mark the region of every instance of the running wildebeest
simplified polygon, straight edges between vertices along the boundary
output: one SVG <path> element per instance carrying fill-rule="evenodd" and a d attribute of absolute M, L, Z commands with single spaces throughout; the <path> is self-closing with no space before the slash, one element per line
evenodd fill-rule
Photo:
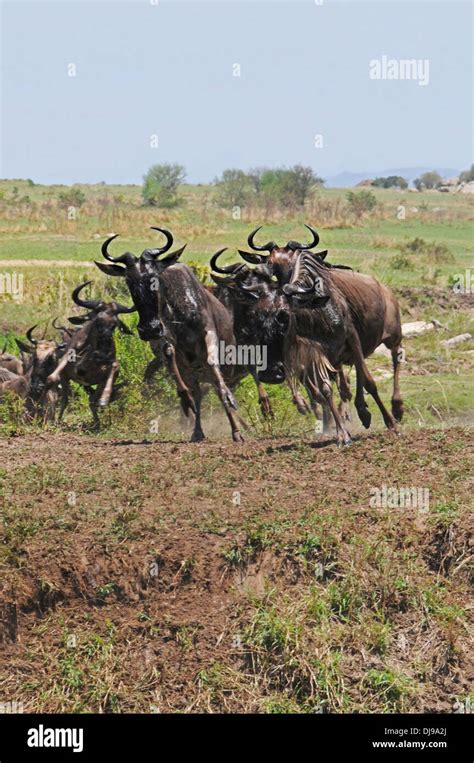
<path fill-rule="evenodd" d="M 133 333 L 120 319 L 119 315 L 135 312 L 136 308 L 101 300 L 84 300 L 79 295 L 82 290 L 92 282 L 88 281 L 75 288 L 72 294 L 73 301 L 79 306 L 88 309 L 86 315 L 69 317 L 70 322 L 81 327 L 77 330 L 70 333 L 67 329 L 63 331 L 71 334 L 63 357 L 48 377 L 47 382 L 51 389 L 61 385 L 61 405 L 58 419 L 61 420 L 68 403 L 71 380 L 84 387 L 89 399 L 89 406 L 93 416 L 94 427 L 99 427 L 98 408 L 106 406 L 112 398 L 114 390 L 114 384 L 119 371 L 119 362 L 116 357 L 116 352 L 113 334 L 116 328 L 127 334 Z"/>
<path fill-rule="evenodd" d="M 46 422 L 54 419 L 55 408 L 57 396 L 56 391 L 48 389 L 46 381 L 48 375 L 55 366 L 65 349 L 65 344 L 53 340 L 37 339 L 33 337 L 33 332 L 36 326 L 32 326 L 26 333 L 29 344 L 17 339 L 15 340 L 22 353 L 29 361 L 23 360 L 21 372 L 13 377 L 3 380 L 0 390 L 1 393 L 10 392 L 24 398 L 26 414 L 31 418 L 41 415 Z"/>
<path fill-rule="evenodd" d="M 304 360 L 309 364 L 308 341 L 293 336 L 292 354 L 298 349 L 298 363 L 292 361 L 297 357 L 286 351 L 286 337 L 288 326 L 288 301 L 274 276 L 266 264 L 261 264 L 252 269 L 242 263 L 221 266 L 217 265 L 217 258 L 226 250 L 221 250 L 212 257 L 211 268 L 223 275 L 212 275 L 213 280 L 222 288 L 226 288 L 237 316 L 236 324 L 244 341 L 253 341 L 265 346 L 267 353 L 267 369 L 258 375 L 259 380 L 277 384 L 281 383 L 286 379 L 300 413 L 309 411 L 297 388 L 298 383 L 302 383 L 307 391 L 313 413 L 318 417 L 316 402 L 323 406 L 323 431 L 327 431 L 329 424 L 329 413 L 331 406 L 312 381 L 314 373 L 307 370 Z M 336 371 L 328 363 L 324 363 L 323 351 L 313 342 L 311 356 L 316 368 L 330 367 L 331 372 Z M 338 371 L 335 376 L 343 401 L 350 399 L 350 391 L 339 381 L 342 371 Z M 306 349 L 302 355 L 303 345 Z"/>
<path fill-rule="evenodd" d="M 296 264 L 301 254 L 305 252 L 317 262 L 322 273 L 333 279 L 334 283 L 347 302 L 351 318 L 358 336 L 363 359 L 369 356 L 381 342 L 391 351 L 394 376 L 392 402 L 392 414 L 397 421 L 401 421 L 403 414 L 403 403 L 400 392 L 399 379 L 402 354 L 401 345 L 401 323 L 399 306 L 396 297 L 389 288 L 381 284 L 373 277 L 354 272 L 347 266 L 333 266 L 326 263 L 327 250 L 317 253 L 310 252 L 319 242 L 319 236 L 316 230 L 307 224 L 306 226 L 314 238 L 309 244 L 302 244 L 296 241 L 289 241 L 285 247 L 280 247 L 272 240 L 261 246 L 254 243 L 254 238 L 261 226 L 250 233 L 248 243 L 254 252 L 238 251 L 246 261 L 265 266 L 277 277 L 280 286 L 285 292 L 285 287 L 292 280 Z M 363 390 L 359 383 L 356 408 L 365 427 L 370 426 L 371 416 L 363 400 Z M 338 382 L 341 392 L 346 399 L 350 399 L 350 392 L 342 368 L 338 376 Z M 365 365 L 365 371 L 359 363 L 359 382 L 364 374 L 369 376 L 368 383 L 372 390 L 374 383 Z M 386 418 L 382 411 L 387 426 L 393 426 L 390 417 Z"/>
<path fill-rule="evenodd" d="M 328 266 L 317 254 L 303 251 L 298 256 L 290 281 L 282 288 L 292 307 L 288 312 L 289 331 L 320 343 L 324 353 L 335 368 L 339 368 L 343 365 L 355 365 L 357 382 L 355 406 L 363 425 L 369 427 L 371 416 L 364 399 L 363 388 L 375 399 L 387 428 L 396 429 L 395 419 L 401 420 L 403 408 L 399 387 L 399 377 L 401 342 L 401 320 L 397 301 L 391 290 L 379 283 L 375 278 L 350 271 L 340 271 L 335 267 Z M 392 398 L 392 415 L 388 411 L 379 396 L 376 384 L 364 361 L 382 342 L 391 350 L 394 368 L 394 386 Z"/>
<path fill-rule="evenodd" d="M 177 262 L 185 247 L 163 256 L 173 245 L 173 236 L 168 230 L 153 227 L 167 238 L 165 245 L 157 248 L 145 249 L 139 258 L 129 252 L 113 258 L 107 250 L 115 236 L 107 239 L 102 246 L 102 254 L 110 264 L 96 262 L 97 266 L 108 275 L 124 277 L 139 315 L 138 332 L 141 339 L 149 342 L 158 358 L 161 352 L 169 371 L 175 381 L 182 408 L 187 416 L 191 410 L 196 416 L 191 440 L 195 442 L 204 438 L 201 422 L 201 382 L 209 382 L 214 386 L 231 426 L 233 441 L 243 440 L 239 426 L 240 418 L 236 412 L 236 401 L 230 389 L 248 373 L 247 368 L 239 364 L 222 362 L 222 347 L 235 347 L 236 343 L 231 316 L 226 308 L 211 292 L 203 286 L 189 267 Z"/>

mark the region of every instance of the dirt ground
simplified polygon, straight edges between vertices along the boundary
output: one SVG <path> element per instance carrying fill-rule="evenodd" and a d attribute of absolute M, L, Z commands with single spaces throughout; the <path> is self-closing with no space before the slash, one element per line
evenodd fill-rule
<path fill-rule="evenodd" d="M 468 696 L 472 672 L 468 641 L 469 605 L 468 572 L 472 551 L 470 506 L 472 495 L 469 454 L 474 444 L 472 429 L 457 428 L 394 434 L 361 435 L 350 448 L 338 449 L 332 440 L 263 439 L 237 445 L 227 442 L 189 443 L 113 441 L 82 435 L 51 434 L 11 437 L 0 442 L 0 500 L 3 536 L 1 547 L 1 699 L 22 702 L 25 712 L 233 712 L 450 712 Z M 385 485 L 429 490 L 429 506 L 371 505 L 373 492 Z"/>

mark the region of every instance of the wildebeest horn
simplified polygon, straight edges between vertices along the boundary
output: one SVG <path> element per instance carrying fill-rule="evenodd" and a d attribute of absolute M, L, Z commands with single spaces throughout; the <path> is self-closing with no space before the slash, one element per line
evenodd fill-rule
<path fill-rule="evenodd" d="M 39 324 L 35 324 L 35 325 L 27 330 L 26 335 L 29 341 L 32 345 L 37 345 L 37 340 L 32 337 L 32 333 L 37 326 Z"/>
<path fill-rule="evenodd" d="M 249 286 L 245 285 L 244 283 L 238 282 L 238 285 L 239 289 L 243 291 L 247 294 L 258 300 L 260 294 L 256 293 L 258 289 L 258 286 L 253 285 Z"/>
<path fill-rule="evenodd" d="M 287 242 L 287 247 L 295 251 L 298 250 L 308 250 L 313 248 L 318 245 L 319 239 L 319 235 L 315 229 L 310 226 L 305 224 L 305 227 L 311 232 L 313 237 L 313 241 L 307 244 L 302 244 L 296 241 L 291 240 Z"/>
<path fill-rule="evenodd" d="M 126 252 L 121 255 L 117 257 L 112 257 L 108 252 L 108 245 L 120 234 L 115 234 L 107 239 L 102 245 L 101 250 L 102 254 L 104 258 L 111 262 L 116 263 L 124 263 L 128 267 L 136 263 L 136 258 L 131 252 Z"/>
<path fill-rule="evenodd" d="M 257 265 L 259 264 L 263 264 L 266 262 L 268 255 L 255 254 L 248 252 L 239 249 L 238 251 L 240 256 L 248 263 Z"/>
<path fill-rule="evenodd" d="M 267 251 L 270 253 L 276 246 L 275 242 L 271 241 L 268 242 L 262 246 L 254 244 L 254 238 L 256 234 L 263 226 L 259 226 L 249 234 L 247 241 L 250 248 L 256 251 L 260 252 Z"/>
<path fill-rule="evenodd" d="M 171 247 L 173 243 L 173 238 L 172 234 L 168 230 L 157 227 L 151 226 L 151 229 L 157 231 L 161 233 L 166 237 L 167 241 L 163 247 L 157 247 L 145 250 L 142 255 L 146 253 L 150 257 L 154 259 L 160 255 L 168 251 Z"/>
<path fill-rule="evenodd" d="M 60 331 L 64 331 L 70 336 L 72 335 L 71 331 L 66 327 L 61 325 L 56 324 L 57 318 L 53 318 L 52 325 L 56 330 Z"/>
<path fill-rule="evenodd" d="M 136 312 L 137 308 L 133 305 L 130 307 L 117 303 L 115 311 L 116 314 L 124 314 Z"/>
<path fill-rule="evenodd" d="M 75 288 L 72 294 L 72 299 L 78 306 L 86 308 L 90 310 L 96 310 L 102 302 L 102 300 L 84 300 L 79 297 L 79 294 L 81 290 L 92 283 L 91 281 L 87 281 Z"/>
<path fill-rule="evenodd" d="M 210 264 L 210 269 L 218 273 L 225 274 L 234 274 L 241 270 L 245 267 L 242 263 L 235 263 L 225 266 L 221 266 L 217 265 L 217 261 L 220 255 L 227 251 L 227 246 L 214 254 L 211 259 Z"/>

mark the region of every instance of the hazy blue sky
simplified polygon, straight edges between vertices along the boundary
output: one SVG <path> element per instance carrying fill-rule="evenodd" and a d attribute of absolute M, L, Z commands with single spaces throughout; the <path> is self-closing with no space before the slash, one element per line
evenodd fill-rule
<path fill-rule="evenodd" d="M 308 163 L 325 178 L 340 171 L 420 165 L 465 168 L 472 160 L 472 4 L 453 0 L 343 2 L 283 1 L 195 2 L 135 0 L 127 2 L 86 0 L 37 1 L 2 2 L 2 177 L 29 177 L 39 182 L 137 182 L 152 163 L 167 161 L 183 163 L 192 182 L 211 180 L 226 167 Z M 388 58 L 429 59 L 429 85 L 423 86 L 416 81 L 370 80 L 369 60 Z M 323 148 L 314 148 L 314 134 L 323 134 Z M 159 148 L 149 146 L 152 134 L 158 134 Z M 240 63 L 241 77 L 233 77 L 233 64 Z M 68 77 L 68 64 L 76 65 L 76 77 Z"/>

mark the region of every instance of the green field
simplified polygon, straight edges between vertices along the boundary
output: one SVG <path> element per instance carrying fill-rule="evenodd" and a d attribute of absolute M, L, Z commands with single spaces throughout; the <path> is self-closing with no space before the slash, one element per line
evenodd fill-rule
<path fill-rule="evenodd" d="M 148 230 L 151 225 L 165 226 L 173 232 L 177 246 L 188 242 L 182 261 L 196 264 L 202 276 L 212 254 L 221 247 L 229 246 L 228 261 L 238 259 L 237 248 L 245 248 L 249 231 L 262 224 L 262 242 L 272 238 L 282 245 L 292 238 L 305 239 L 304 221 L 313 225 L 320 232 L 320 248 L 329 250 L 329 260 L 372 274 L 396 289 L 400 299 L 403 321 L 437 319 L 444 329 L 406 342 L 407 357 L 402 384 L 408 408 L 406 427 L 435 424 L 467 417 L 472 402 L 469 376 L 474 366 L 472 340 L 449 352 L 439 344 L 445 338 L 473 330 L 472 295 L 455 295 L 452 288 L 453 280 L 473 266 L 474 199 L 467 194 L 418 193 L 373 189 L 378 203 L 372 212 L 356 220 L 347 207 L 347 189 L 319 189 L 303 210 L 287 211 L 243 207 L 240 220 L 233 219 L 232 210 L 217 206 L 213 186 L 182 186 L 179 207 L 164 210 L 143 206 L 140 186 L 81 185 L 87 201 L 75 211 L 75 219 L 68 219 L 68 210 L 60 206 L 58 196 L 67 187 L 34 185 L 25 180 L 0 181 L 0 274 L 23 275 L 24 292 L 21 300 L 0 292 L 0 338 L 14 351 L 14 336 L 21 336 L 33 323 L 45 327 L 55 316 L 64 321 L 73 309 L 70 297 L 73 287 L 85 280 L 93 280 L 94 294 L 119 295 L 122 301 L 129 301 L 124 284 L 104 276 L 93 266 L 93 259 L 101 259 L 100 244 L 110 233 L 120 233 L 120 238 L 111 247 L 117 254 L 128 249 L 137 254 L 160 240 L 160 235 Z M 118 338 L 123 376 L 129 381 L 124 400 L 114 403 L 104 417 L 105 431 L 147 431 L 147 420 L 156 410 L 169 411 L 175 405 L 173 391 L 165 377 L 160 380 L 154 396 L 142 390 L 141 378 L 147 361 L 151 356 L 148 347 L 135 338 Z M 273 401 L 280 411 L 271 431 L 309 431 L 311 424 L 294 413 L 285 388 L 269 388 Z M 251 432 L 257 435 L 270 426 L 259 419 L 253 385 L 245 380 L 238 394 L 252 423 Z M 382 356 L 375 356 L 369 361 L 386 395 L 390 395 L 389 362 Z M 66 419 L 72 427 L 88 417 L 81 391 L 76 396 Z M 211 395 L 207 401 L 208 414 L 216 414 L 216 402 Z"/>

